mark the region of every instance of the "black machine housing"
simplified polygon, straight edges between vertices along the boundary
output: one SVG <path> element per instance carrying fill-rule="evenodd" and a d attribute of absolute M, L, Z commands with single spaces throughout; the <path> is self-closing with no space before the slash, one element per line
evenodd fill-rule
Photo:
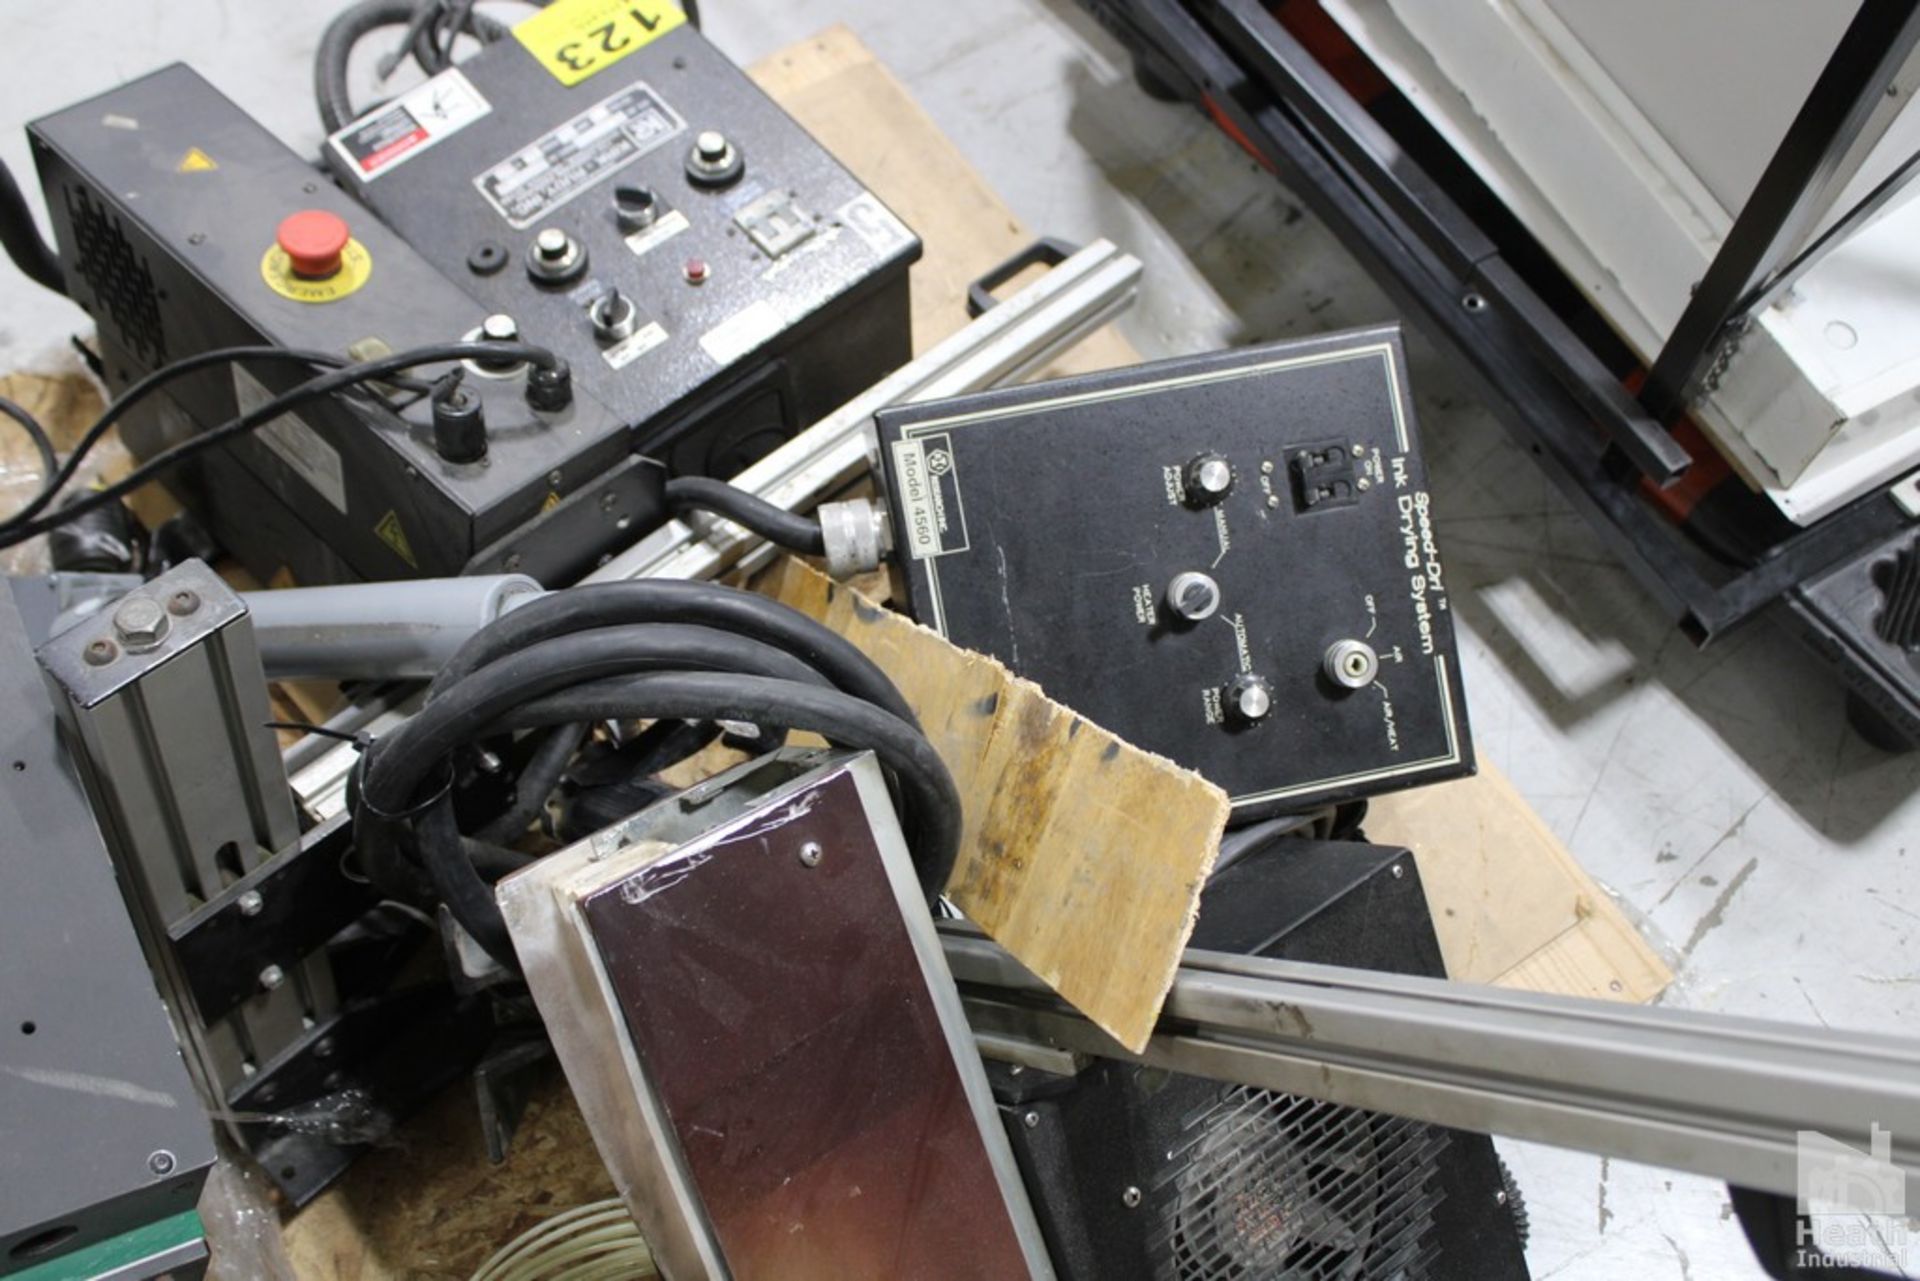
<path fill-rule="evenodd" d="M 367 396 L 319 401 L 174 469 L 168 483 L 229 551 L 263 579 L 317 583 L 517 570 L 557 586 L 658 521 L 668 473 L 730 474 L 909 358 L 907 270 L 920 244 L 884 207 L 691 28 L 681 27 L 570 89 L 557 82 L 517 39 L 505 39 L 341 131 L 326 153 L 342 171 L 352 130 L 416 122 L 415 138 L 371 178 L 345 176 L 346 194 L 189 68 L 175 64 L 35 123 L 29 130 L 72 297 L 96 318 L 108 385 L 115 393 L 167 362 L 218 346 L 264 343 L 362 356 L 478 336 L 489 315 L 510 315 L 522 340 L 551 347 L 571 364 L 575 396 L 566 410 L 538 413 L 526 405 L 525 371 L 469 366 L 464 387 L 479 396 L 488 431 L 485 457 L 454 462 L 437 450 L 426 403 L 395 411 Z M 187 374 L 128 416 L 122 434 L 141 459 L 232 417 L 310 375 L 301 364 L 254 363 Z M 268 256 L 283 218 L 306 209 L 339 215 L 370 264 L 362 284 L 321 301 L 296 300 L 273 288 Z M 482 171 L 534 155 L 564 171 L 563 134 L 578 151 L 575 189 L 520 227 L 475 184 Z M 638 255 L 615 220 L 612 192 L 644 185 L 657 199 L 655 228 L 681 228 Z M 561 283 L 537 282 L 527 262 L 533 237 L 559 227 L 584 248 L 584 272 Z M 723 131 L 745 163 L 731 183 L 696 182 L 687 165 L 692 141 L 706 127 Z M 635 307 L 625 346 L 596 330 L 589 309 L 614 287 Z M 466 105 L 427 126 L 434 106 Z"/>
<path fill-rule="evenodd" d="M 1469 774 L 1474 766 L 1452 623 L 1397 328 L 1383 327 L 1298 342 L 1247 348 L 885 410 L 878 416 L 883 471 L 900 570 L 914 617 L 956 643 L 992 655 L 1086 717 L 1217 782 L 1232 796 L 1235 822 Z M 1330 672 L 1330 650 L 1356 641 L 1377 658 L 1377 672 L 1342 683 Z M 1197 574 L 1210 583 L 1190 620 L 1170 597 Z M 1238 711 L 1234 695 L 1256 685 L 1271 705 L 1255 717 Z M 1201 491 L 1200 465 L 1208 464 L 1214 489 Z"/>
<path fill-rule="evenodd" d="M 1525 1281 L 1524 1210 L 1487 1136 L 1103 1058 L 1071 1076 L 990 1063 L 997 1098 L 1061 1281 L 1246 1281 L 1274 1276 L 1299 1281 Z M 1414 860 L 1408 851 L 1353 842 L 1281 838 L 1222 871 L 1204 892 L 1191 947 L 1444 978 L 1445 971 Z"/>

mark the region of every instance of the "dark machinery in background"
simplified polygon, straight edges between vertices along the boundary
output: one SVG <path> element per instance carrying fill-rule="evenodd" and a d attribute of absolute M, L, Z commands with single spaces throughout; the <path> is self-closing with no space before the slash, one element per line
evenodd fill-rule
<path fill-rule="evenodd" d="M 1644 370 L 1459 157 L 1395 91 L 1374 89 L 1363 102 L 1342 74 L 1365 59 L 1312 2 L 1264 6 L 1257 0 L 1080 0 L 1132 53 L 1139 79 L 1155 95 L 1197 104 L 1314 210 L 1409 316 L 1472 377 L 1479 393 L 1644 586 L 1696 642 L 1706 643 L 1764 611 L 1783 618 L 1844 680 L 1855 725 L 1872 740 L 1896 749 L 1920 743 L 1920 632 L 1915 627 L 1912 573 L 1920 499 L 1910 481 L 1887 485 L 1801 530 L 1744 487 L 1684 414 L 1725 343 L 1819 255 L 1792 256 L 1837 163 L 1920 42 L 1920 5 L 1908 0 L 1864 3 L 1651 370 Z M 1857 226 L 1893 188 L 1841 219 Z"/>
<path fill-rule="evenodd" d="M 1525 1210 L 1486 1137 L 1273 1091 L 1105 1059 L 1044 1066 L 992 1064 L 996 1096 L 1062 1281 L 1236 1281 L 1258 1277 L 1337 1281 L 1404 1277 L 1435 1281 L 1524 1281 Z M 1207 886 L 1190 946 L 1228 954 L 1284 958 L 1435 977 L 1446 975 L 1414 860 L 1407 851 L 1347 841 L 1271 840 L 1218 873 Z"/>
<path fill-rule="evenodd" d="M 682 504 L 664 488 L 669 476 L 724 478 L 880 378 L 910 356 L 906 274 L 920 244 L 897 219 L 666 4 L 627 6 L 591 58 L 548 31 L 546 10 L 510 32 L 472 14 L 488 44 L 355 121 L 342 120 L 347 54 L 370 29 L 407 22 L 411 7 L 374 0 L 344 14 L 321 47 L 322 111 L 336 127 L 324 155 L 347 195 L 185 66 L 173 66 L 37 122 L 30 132 L 60 251 L 21 250 L 97 319 L 102 377 L 124 397 L 124 437 L 153 474 L 170 465 L 169 483 L 227 549 L 262 579 L 314 583 L 508 571 L 566 583 Z M 43 502 L 0 528 L 8 542 L 49 529 L 66 509 L 42 514 Z M 405 376 L 429 352 L 450 370 L 427 384 Z M 340 366 L 326 395 L 308 395 L 314 364 Z"/>
<path fill-rule="evenodd" d="M 0 589 L 0 926 L 7 963 L 0 967 L 0 1134 L 0 1273 L 12 1273 L 57 1259 L 63 1275 L 199 1276 L 208 1256 L 195 1206 L 215 1153 L 210 1132 L 122 903 L 93 812 L 55 728 L 55 712 L 12 595 Z"/>

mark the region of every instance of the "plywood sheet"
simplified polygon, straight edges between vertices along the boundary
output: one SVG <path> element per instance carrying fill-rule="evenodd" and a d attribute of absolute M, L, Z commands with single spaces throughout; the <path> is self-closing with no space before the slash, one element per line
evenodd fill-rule
<path fill-rule="evenodd" d="M 967 915 L 1096 1023 L 1130 1048 L 1144 1046 L 1177 966 L 1229 811 L 1221 788 L 1084 720 L 990 658 L 966 650 L 790 557 L 760 579 L 758 589 L 822 621 L 861 648 L 893 678 L 954 777 L 963 801 L 964 839 L 948 894 Z"/>
<path fill-rule="evenodd" d="M 1365 829 L 1373 841 L 1406 846 L 1415 853 L 1450 976 L 1459 979 L 1569 995 L 1647 1002 L 1672 980 L 1671 971 L 1605 890 L 1590 878 L 1498 770 L 1482 760 L 1479 776 L 1375 799 Z"/>

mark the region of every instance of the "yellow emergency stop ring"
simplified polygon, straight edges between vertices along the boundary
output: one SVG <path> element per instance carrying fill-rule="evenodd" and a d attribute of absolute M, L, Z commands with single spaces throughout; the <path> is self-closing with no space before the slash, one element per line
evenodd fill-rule
<path fill-rule="evenodd" d="M 292 272 L 289 254 L 277 244 L 268 248 L 261 262 L 261 275 L 268 287 L 281 296 L 300 303 L 317 304 L 332 302 L 349 296 L 367 283 L 372 271 L 371 255 L 358 239 L 349 239 L 342 251 L 340 270 L 323 280 L 297 276 Z"/>

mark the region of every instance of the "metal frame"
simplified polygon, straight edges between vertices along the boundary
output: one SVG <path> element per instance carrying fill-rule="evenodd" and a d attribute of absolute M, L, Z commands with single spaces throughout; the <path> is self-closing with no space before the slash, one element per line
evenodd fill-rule
<path fill-rule="evenodd" d="M 1684 414 L 1730 331 L 1744 327 L 1757 309 L 1812 265 L 1812 257 L 1781 269 L 1800 248 L 1879 137 L 1867 127 L 1872 116 L 1889 110 L 1889 94 L 1920 50 L 1920 0 L 1864 0 L 1653 364 L 1640 398 L 1650 417 L 1670 423 Z M 1883 184 L 1868 200 L 1884 202 L 1898 187 Z"/>
<path fill-rule="evenodd" d="M 1187 950 L 1153 1036 L 1141 1054 L 1132 1054 L 1076 1012 L 1008 954 L 969 925 L 941 923 L 942 945 L 985 1053 L 1090 1054 L 1296 1094 L 1457 1128 L 1521 1138 L 1708 1176 L 1759 1192 L 1794 1195 L 1799 1131 L 1813 1130 L 1866 1151 L 1872 1123 L 1892 1132 L 1891 1160 L 1907 1181 L 1910 1196 L 1920 1196 L 1920 1043 L 1910 1039 L 1556 996 L 1303 962 Z"/>
<path fill-rule="evenodd" d="M 1680 444 L 1502 256 L 1476 222 L 1256 0 L 1079 0 L 1126 44 L 1150 79 L 1210 112 L 1334 232 L 1397 304 L 1473 378 L 1482 397 L 1641 583 L 1696 642 L 1704 644 L 1788 597 L 1803 606 L 1796 589 L 1837 565 L 1873 553 L 1912 521 L 1883 489 L 1776 543 L 1751 567 L 1729 569 L 1652 503 L 1642 489 L 1674 482 L 1691 461 Z M 1804 232 L 1810 214 L 1852 161 L 1839 136 L 1857 137 L 1862 119 L 1824 99 L 1816 117 L 1828 121 L 1827 146 L 1796 138 L 1794 170 L 1819 177 L 1821 189 L 1787 209 L 1773 208 L 1771 221 Z M 1845 649 L 1820 649 L 1871 702 L 1896 709 L 1896 723 L 1920 725 L 1920 687 L 1894 680 Z M 1732 297 L 1742 297 L 1798 244 L 1791 236 L 1767 237 L 1777 252 L 1749 256 Z M 1898 17 L 1900 41 L 1919 29 L 1911 16 L 1920 0 L 1870 0 L 1861 19 Z M 1871 64 L 1878 94 L 1905 63 L 1890 42 L 1887 56 Z M 1860 52 L 1851 35 L 1845 64 L 1861 77 Z"/>

